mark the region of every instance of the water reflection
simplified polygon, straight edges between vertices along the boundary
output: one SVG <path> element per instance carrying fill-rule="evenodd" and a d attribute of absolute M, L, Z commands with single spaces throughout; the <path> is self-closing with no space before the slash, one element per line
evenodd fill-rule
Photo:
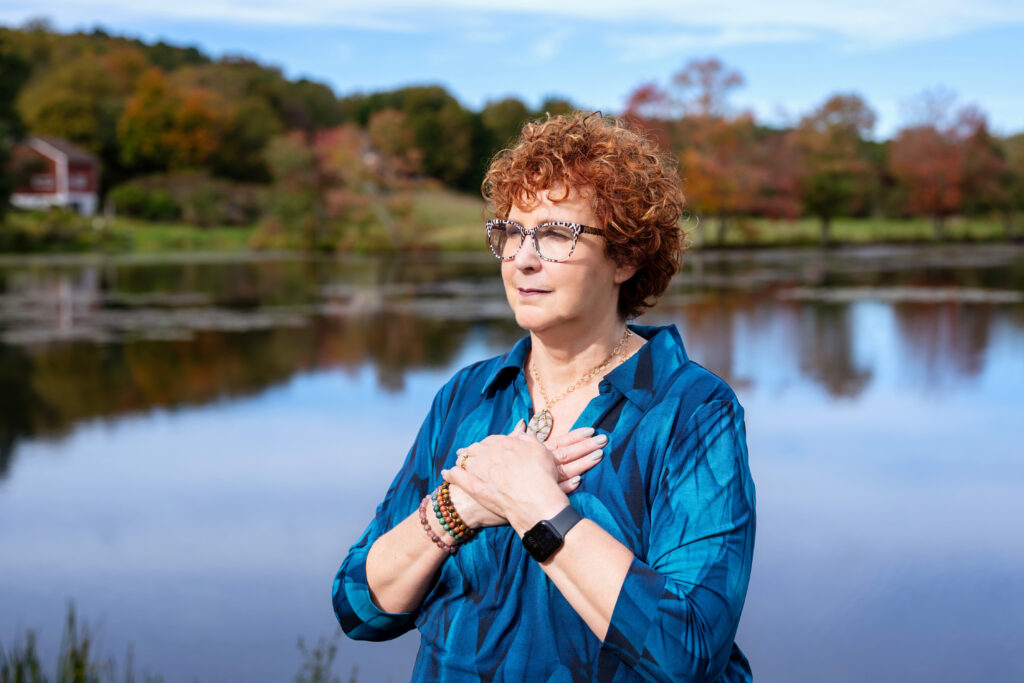
<path fill-rule="evenodd" d="M 325 259 L 254 258 L 224 262 L 200 258 L 177 262 L 62 262 L 0 267 L 0 477 L 5 475 L 19 439 L 64 434 L 78 421 L 162 408 L 193 405 L 259 393 L 299 373 L 320 369 L 373 367 L 379 387 L 400 392 L 410 369 L 447 367 L 473 329 L 483 330 L 495 349 L 507 348 L 521 333 L 510 320 L 493 262 L 471 257 L 452 259 L 330 261 Z M 855 251 L 840 259 L 831 251 L 693 257 L 649 320 L 679 323 L 689 348 L 704 364 L 740 388 L 756 380 L 736 370 L 735 363 L 770 347 L 755 343 L 738 354 L 740 339 L 785 339 L 770 346 L 774 364 L 791 368 L 833 397 L 855 397 L 871 383 L 874 369 L 855 350 L 872 339 L 871 325 L 855 323 L 855 310 L 865 302 L 888 303 L 907 368 L 922 389 L 981 373 L 993 328 L 1000 323 L 1019 329 L 1024 325 L 1024 267 L 1020 249 L 985 247 L 971 250 Z"/>

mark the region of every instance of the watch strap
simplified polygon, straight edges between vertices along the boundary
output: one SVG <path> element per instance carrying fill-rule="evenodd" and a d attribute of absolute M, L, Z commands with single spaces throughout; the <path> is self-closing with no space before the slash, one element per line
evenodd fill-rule
<path fill-rule="evenodd" d="M 553 528 L 563 539 L 570 529 L 583 519 L 583 516 L 570 505 L 569 505 L 548 521 Z"/>

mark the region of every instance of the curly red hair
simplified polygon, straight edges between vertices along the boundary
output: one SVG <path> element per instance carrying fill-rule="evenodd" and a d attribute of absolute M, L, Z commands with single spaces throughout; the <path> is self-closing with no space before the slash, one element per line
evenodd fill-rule
<path fill-rule="evenodd" d="M 525 124 L 517 141 L 494 156 L 482 185 L 482 193 L 493 216 L 507 217 L 513 205 L 526 209 L 535 202 L 537 191 L 561 185 L 565 190 L 564 200 L 572 188 L 585 190 L 591 196 L 606 242 L 607 253 L 616 264 L 636 266 L 638 271 L 620 287 L 618 312 L 625 319 L 636 317 L 663 293 L 678 270 L 684 248 L 683 233 L 679 226 L 684 200 L 675 160 L 663 152 L 649 139 L 620 120 L 593 113 L 575 112 Z"/>

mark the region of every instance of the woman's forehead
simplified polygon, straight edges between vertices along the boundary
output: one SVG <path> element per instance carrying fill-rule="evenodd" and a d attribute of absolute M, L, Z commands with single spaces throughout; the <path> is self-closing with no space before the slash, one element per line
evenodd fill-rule
<path fill-rule="evenodd" d="M 543 188 L 538 187 L 524 188 L 514 200 L 512 208 L 518 209 L 525 212 L 530 212 L 543 205 L 550 206 L 556 206 L 560 204 L 585 204 L 590 205 L 594 195 L 593 187 L 583 185 L 570 185 L 562 182 L 558 182 Z"/>

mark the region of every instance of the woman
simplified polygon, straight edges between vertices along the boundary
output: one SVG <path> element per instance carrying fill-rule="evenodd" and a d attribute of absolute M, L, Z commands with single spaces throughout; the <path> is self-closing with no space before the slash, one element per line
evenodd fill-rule
<path fill-rule="evenodd" d="M 747 464 L 742 409 L 727 384 L 688 359 L 675 329 L 626 325 L 664 291 L 678 267 L 682 243 L 678 223 L 684 202 L 673 166 L 646 138 L 601 115 L 579 113 L 525 126 L 518 142 L 494 158 L 483 185 L 494 219 L 486 223 L 490 247 L 499 259 L 507 297 L 518 324 L 530 333 L 504 355 L 463 368 L 439 392 L 406 461 L 365 533 L 350 551 L 332 586 L 334 606 L 342 627 L 353 639 L 390 639 L 416 626 L 422 635 L 413 675 L 414 680 L 472 681 L 657 680 L 749 680 L 750 668 L 734 641 L 749 578 L 754 536 L 754 491 Z"/>

